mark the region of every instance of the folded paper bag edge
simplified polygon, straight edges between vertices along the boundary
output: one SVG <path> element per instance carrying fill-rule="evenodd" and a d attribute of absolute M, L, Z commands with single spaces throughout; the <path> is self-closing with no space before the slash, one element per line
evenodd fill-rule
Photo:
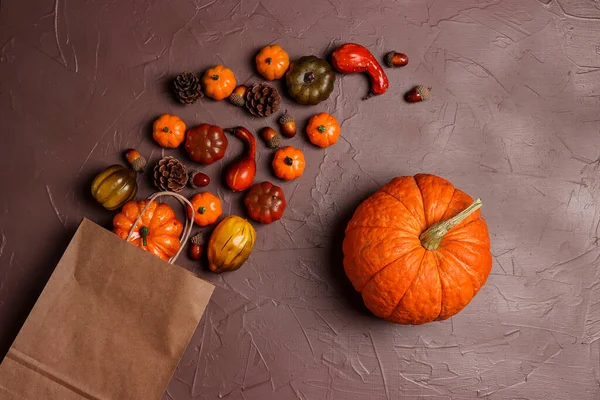
<path fill-rule="evenodd" d="M 90 224 L 96 227 L 101 229 L 108 234 L 112 235 L 120 241 L 120 242 L 125 243 L 133 247 L 142 254 L 145 254 L 141 257 L 156 257 L 156 256 L 141 248 L 133 245 L 120 238 L 115 234 L 111 231 L 97 224 L 91 220 L 85 217 L 83 217 L 81 222 L 77 230 L 78 230 L 85 224 Z M 214 285 L 209 281 L 196 274 L 191 271 L 176 264 L 172 264 L 165 261 L 169 266 L 175 267 L 184 272 L 194 277 L 211 286 L 214 292 Z M 181 246 L 185 246 L 186 244 L 182 242 Z"/>
<path fill-rule="evenodd" d="M 48 372 L 43 364 L 15 349 L 11 348 L 6 356 L 6 358 L 20 365 L 28 371 L 30 371 L 66 389 L 76 395 L 89 400 L 103 400 L 100 398 L 95 396 L 83 389 L 73 384 L 66 379 L 61 378 L 52 373 Z M 0 381 L 0 388 L 8 391 L 10 390 L 3 385 Z M 15 392 L 11 394 L 17 395 Z"/>
<path fill-rule="evenodd" d="M 156 398 L 160 397 L 168 385 L 169 380 L 162 380 L 168 376 L 171 380 L 178 364 L 179 364 L 192 337 L 195 332 L 209 302 L 212 294 L 215 288 L 213 284 L 198 276 L 194 273 L 184 268 L 161 261 L 159 266 L 157 263 L 158 258 L 150 253 L 136 246 L 134 246 L 115 235 L 110 231 L 96 224 L 87 218 L 83 218 L 78 228 L 57 265 L 53 274 L 54 276 L 61 265 L 57 275 L 63 275 L 67 272 L 74 273 L 77 269 L 77 261 L 69 260 L 68 257 L 66 262 L 70 264 L 66 269 L 65 265 L 61 266 L 67 253 L 74 251 L 73 246 L 77 250 L 86 236 L 93 233 L 105 241 L 107 245 L 114 248 L 114 254 L 117 254 L 125 248 L 124 246 L 129 246 L 126 251 L 129 255 L 136 254 L 131 258 L 142 265 L 146 257 L 146 262 L 152 262 L 155 273 L 163 268 L 169 271 L 166 276 L 172 277 L 176 281 L 187 282 L 199 296 L 197 297 L 192 297 L 192 302 L 197 304 L 193 307 L 196 311 L 190 311 L 189 319 L 187 324 L 188 328 L 180 332 L 179 343 L 175 348 L 177 352 L 171 354 L 171 361 L 166 369 L 163 369 L 164 375 L 160 380 L 160 384 L 155 387 L 162 386 L 161 394 Z M 63 387 L 69 389 L 76 388 L 75 392 L 90 399 L 98 398 L 107 399 L 116 398 L 113 396 L 90 396 L 90 391 L 95 392 L 94 387 L 83 384 L 83 387 L 79 387 L 77 378 L 73 381 L 69 382 L 69 376 L 62 374 L 63 378 L 67 378 Z M 23 335 L 23 331 L 27 329 L 27 321 L 26 321 L 11 348 L 13 356 L 20 350 L 19 347 L 27 348 L 26 344 L 27 340 L 23 341 L 23 346 L 19 346 L 19 337 Z M 45 294 L 52 281 L 52 276 L 41 293 L 28 318 L 30 318 L 38 306 L 38 304 Z M 56 290 L 57 285 L 61 289 L 62 280 L 56 279 L 50 291 Z M 45 365 L 43 356 L 39 365 L 44 370 Z M 48 369 L 52 374 L 52 361 L 45 360 L 51 365 Z M 61 379 L 59 374 L 55 383 L 66 379 Z M 192 280 L 183 279 L 183 275 L 190 277 Z M 36 360 L 27 355 L 27 349 L 23 354 L 29 358 Z M 1 384 L 0 387 L 6 390 L 10 389 Z M 34 368 L 31 372 L 41 373 Z M 58 375 L 61 371 L 54 371 Z M 30 369 L 32 367 L 19 363 L 24 365 Z M 0 364 L 0 373 L 2 368 Z"/>

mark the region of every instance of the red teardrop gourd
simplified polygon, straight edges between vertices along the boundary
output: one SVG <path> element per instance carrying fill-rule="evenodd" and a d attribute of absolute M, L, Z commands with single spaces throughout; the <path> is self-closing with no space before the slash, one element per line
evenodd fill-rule
<path fill-rule="evenodd" d="M 435 175 L 420 174 L 413 176 L 395 178 L 366 200 L 358 207 L 347 227 L 343 247 L 345 272 L 356 290 L 360 292 L 367 308 L 377 316 L 394 323 L 405 324 L 421 324 L 437 320 L 445 320 L 462 310 L 472 299 L 485 283 L 492 266 L 488 228 L 480 213 L 481 201 L 473 199 L 446 180 Z"/>
<path fill-rule="evenodd" d="M 256 164 L 255 160 L 256 150 L 256 140 L 252 133 L 243 127 L 236 127 L 238 128 L 226 130 L 230 133 L 244 141 L 246 145 L 246 151 L 243 155 L 228 166 L 225 172 L 225 177 L 227 185 L 234 191 L 242 191 L 248 189 L 253 183 L 256 173 Z"/>

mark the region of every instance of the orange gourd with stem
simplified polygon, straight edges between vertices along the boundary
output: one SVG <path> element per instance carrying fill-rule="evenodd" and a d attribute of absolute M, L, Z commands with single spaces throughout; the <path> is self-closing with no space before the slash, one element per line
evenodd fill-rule
<path fill-rule="evenodd" d="M 470 302 L 486 281 L 492 266 L 489 235 L 486 223 L 480 214 L 481 201 L 473 199 L 446 180 L 434 175 L 418 174 L 413 177 L 409 176 L 395 178 L 366 200 L 357 208 L 346 229 L 346 235 L 343 245 L 345 272 L 356 290 L 361 293 L 365 304 L 375 315 L 394 323 L 407 324 L 423 324 L 431 321 L 447 319 L 460 311 Z"/>
<path fill-rule="evenodd" d="M 215 223 L 222 214 L 222 207 L 219 198 L 209 192 L 204 192 L 195 195 L 190 201 L 195 211 L 194 222 L 200 226 L 206 226 Z M 190 209 L 188 206 L 188 217 L 191 218 L 192 214 Z"/>
<path fill-rule="evenodd" d="M 133 232 L 129 242 L 167 261 L 179 251 L 181 244 L 179 239 L 183 229 L 183 225 L 176 217 L 174 210 L 168 204 L 152 202 L 145 211 L 139 223 L 134 228 L 133 225 L 150 200 L 143 200 L 141 201 L 131 201 L 125 204 L 122 209 L 113 219 L 114 232 L 121 238 L 126 240 L 132 227 L 133 227 Z"/>
<path fill-rule="evenodd" d="M 221 65 L 217 65 L 217 66 L 207 69 L 202 79 L 202 84 L 204 92 L 207 96 L 215 100 L 221 100 L 231 95 L 236 87 L 236 80 L 232 70 Z"/>
<path fill-rule="evenodd" d="M 340 134 L 341 129 L 335 117 L 327 113 L 319 113 L 310 118 L 306 131 L 310 141 L 315 145 L 324 148 L 336 143 Z"/>
<path fill-rule="evenodd" d="M 273 80 L 282 78 L 289 68 L 290 62 L 288 53 L 280 46 L 276 44 L 264 46 L 257 55 L 255 59 L 257 70 L 266 80 Z"/>
<path fill-rule="evenodd" d="M 186 125 L 180 118 L 174 115 L 167 114 L 163 114 L 153 123 L 153 138 L 161 147 L 168 148 L 178 148 L 185 139 Z"/>
<path fill-rule="evenodd" d="M 292 180 L 301 176 L 305 168 L 305 159 L 302 151 L 288 145 L 287 147 L 277 150 L 272 161 L 272 165 L 275 175 L 281 179 L 288 180 Z"/>

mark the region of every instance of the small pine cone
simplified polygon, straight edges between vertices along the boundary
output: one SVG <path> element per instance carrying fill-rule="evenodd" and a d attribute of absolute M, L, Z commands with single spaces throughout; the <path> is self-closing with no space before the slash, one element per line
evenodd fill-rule
<path fill-rule="evenodd" d="M 249 112 L 256 117 L 263 117 L 268 116 L 278 111 L 281 99 L 277 89 L 265 83 L 255 84 L 247 91 L 245 105 Z"/>
<path fill-rule="evenodd" d="M 180 192 L 185 186 L 188 181 L 188 175 L 187 168 L 180 161 L 175 158 L 167 155 L 158 162 L 154 169 L 154 184 L 159 190 L 164 191 Z"/>
<path fill-rule="evenodd" d="M 177 98 L 182 104 L 191 104 L 195 102 L 199 99 L 203 97 L 200 81 L 194 73 L 190 72 L 183 72 L 177 76 L 173 82 L 174 91 Z"/>

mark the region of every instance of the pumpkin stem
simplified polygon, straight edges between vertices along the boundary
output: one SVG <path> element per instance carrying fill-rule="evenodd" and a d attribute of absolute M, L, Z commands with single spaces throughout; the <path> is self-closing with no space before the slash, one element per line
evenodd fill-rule
<path fill-rule="evenodd" d="M 434 250 L 438 248 L 444 236 L 454 227 L 463 221 L 482 206 L 482 201 L 478 198 L 469 206 L 467 208 L 448 220 L 439 222 L 430 227 L 420 235 L 421 245 L 428 250 Z"/>
<path fill-rule="evenodd" d="M 308 71 L 310 72 L 305 73 L 304 78 L 304 82 L 308 84 L 309 84 L 315 81 L 316 78 L 314 72 L 312 71 Z"/>
<path fill-rule="evenodd" d="M 289 166 L 292 166 L 293 164 L 293 159 L 291 157 L 287 156 L 284 159 L 284 163 Z"/>
<path fill-rule="evenodd" d="M 272 59 L 273 58 L 268 57 L 270 58 L 268 58 L 265 60 L 268 65 L 271 65 Z"/>
<path fill-rule="evenodd" d="M 215 80 L 215 81 L 219 79 L 219 75 L 217 74 L 215 74 L 211 76 L 211 79 Z"/>
<path fill-rule="evenodd" d="M 143 246 L 147 246 L 147 237 L 149 233 L 149 228 L 145 226 L 143 226 L 142 228 L 141 226 L 140 233 L 142 238 L 143 244 Z"/>
<path fill-rule="evenodd" d="M 325 133 L 327 129 L 326 128 L 324 125 L 319 125 L 317 129 L 319 133 Z"/>

